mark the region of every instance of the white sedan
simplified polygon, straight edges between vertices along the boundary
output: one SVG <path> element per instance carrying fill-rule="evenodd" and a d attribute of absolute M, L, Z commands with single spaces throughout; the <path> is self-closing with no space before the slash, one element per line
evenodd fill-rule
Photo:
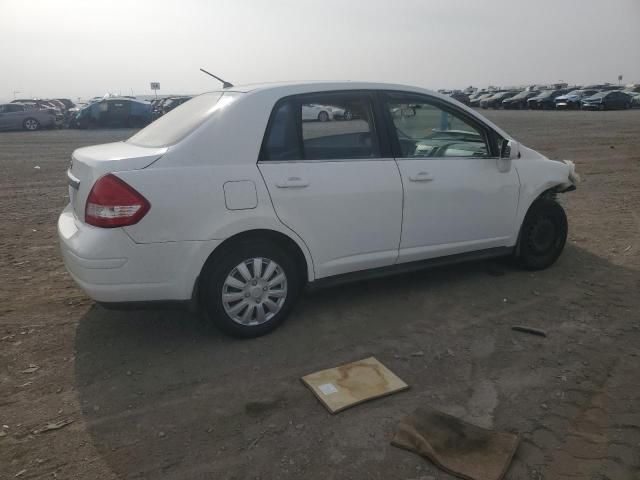
<path fill-rule="evenodd" d="M 352 118 L 351 112 L 340 107 L 327 105 L 311 104 L 303 104 L 301 107 L 301 116 L 303 121 L 311 121 L 316 120 L 321 122 L 325 122 L 331 120 L 336 120 L 340 119 L 349 120 Z"/>
<path fill-rule="evenodd" d="M 302 288 L 413 270 L 437 263 L 510 255 L 526 270 L 550 267 L 561 254 L 567 235 L 567 220 L 556 194 L 575 189 L 576 177 L 572 162 L 551 160 L 521 144 L 493 123 L 448 97 L 420 88 L 389 84 L 341 82 L 234 87 L 196 96 L 125 141 L 76 149 L 68 173 L 70 201 L 57 222 L 64 262 L 75 281 L 95 300 L 108 305 L 172 301 L 198 305 L 211 321 L 233 336 L 258 336 L 273 330 L 288 316 Z M 350 122 L 304 122 L 306 105 L 327 105 L 353 113 Z"/>

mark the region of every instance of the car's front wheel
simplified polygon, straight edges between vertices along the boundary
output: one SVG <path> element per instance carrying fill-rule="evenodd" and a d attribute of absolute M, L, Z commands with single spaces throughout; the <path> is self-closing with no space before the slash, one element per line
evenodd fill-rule
<path fill-rule="evenodd" d="M 32 131 L 38 130 L 40 127 L 40 123 L 34 118 L 26 118 L 23 123 L 23 127 L 25 130 Z"/>
<path fill-rule="evenodd" d="M 291 256 L 275 244 L 258 242 L 251 242 L 238 245 L 212 261 L 205 267 L 201 281 L 200 298 L 206 317 L 221 330 L 230 335 L 238 337 L 256 337 L 269 333 L 281 324 L 289 313 L 297 298 L 300 290 L 300 280 L 298 268 Z"/>
<path fill-rule="evenodd" d="M 522 267 L 531 270 L 539 270 L 549 267 L 555 262 L 562 252 L 566 242 L 568 227 L 566 215 L 563 208 L 554 200 L 542 197 L 534 202 L 527 213 L 521 228 L 518 250 L 518 260 Z"/>
<path fill-rule="evenodd" d="M 318 121 L 323 122 L 325 122 L 329 120 L 329 116 L 327 112 L 325 111 L 321 111 L 318 115 Z"/>

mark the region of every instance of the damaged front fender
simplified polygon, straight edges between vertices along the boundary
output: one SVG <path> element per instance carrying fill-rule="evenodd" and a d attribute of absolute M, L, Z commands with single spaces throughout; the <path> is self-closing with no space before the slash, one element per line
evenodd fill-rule
<path fill-rule="evenodd" d="M 553 188 L 554 193 L 560 193 L 572 191 L 576 190 L 578 184 L 581 180 L 579 175 L 576 171 L 575 163 L 570 160 L 562 160 L 562 163 L 566 164 L 569 168 L 568 178 L 567 181 L 560 184 Z"/>

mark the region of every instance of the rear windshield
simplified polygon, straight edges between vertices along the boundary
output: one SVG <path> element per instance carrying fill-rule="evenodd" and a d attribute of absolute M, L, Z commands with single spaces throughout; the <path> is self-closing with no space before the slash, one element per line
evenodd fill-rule
<path fill-rule="evenodd" d="M 174 145 L 193 131 L 208 119 L 212 113 L 231 103 L 239 94 L 235 92 L 210 92 L 195 97 L 189 101 L 184 103 L 158 119 L 125 141 L 139 146 L 150 147 L 162 147 Z"/>

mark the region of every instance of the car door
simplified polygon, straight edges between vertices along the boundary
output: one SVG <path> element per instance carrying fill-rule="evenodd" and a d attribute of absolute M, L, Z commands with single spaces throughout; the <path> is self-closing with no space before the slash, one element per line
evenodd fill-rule
<path fill-rule="evenodd" d="M 503 172 L 498 169 L 497 139 L 491 130 L 469 114 L 445 101 L 426 96 L 401 93 L 388 93 L 383 96 L 384 109 L 391 127 L 391 137 L 404 188 L 404 203 L 402 233 L 399 256 L 399 263 L 504 246 L 513 235 L 520 186 L 515 167 Z"/>
<path fill-rule="evenodd" d="M 263 144 L 258 166 L 267 186 L 277 215 L 281 222 L 297 233 L 307 245 L 312 255 L 316 278 L 395 264 L 397 257 L 401 229 L 403 192 L 398 168 L 378 127 L 379 114 L 374 113 L 373 95 L 368 92 L 330 92 L 332 93 L 296 96 L 281 100 L 274 108 Z M 353 112 L 353 119 L 327 122 L 303 121 L 303 112 L 316 105 L 325 105 Z"/>
<path fill-rule="evenodd" d="M 8 116 L 6 111 L 7 107 L 7 105 L 0 105 L 0 130 L 8 128 L 8 123 L 7 125 L 8 120 Z"/>
<path fill-rule="evenodd" d="M 131 103 L 127 100 L 113 100 L 108 102 L 108 117 L 107 124 L 110 126 L 128 126 L 129 118 L 130 117 Z"/>
<path fill-rule="evenodd" d="M 23 129 L 23 123 L 27 116 L 25 113 L 25 108 L 23 105 L 15 104 L 8 104 L 4 106 L 4 112 L 1 116 L 0 121 L 0 128 L 5 129 Z"/>
<path fill-rule="evenodd" d="M 622 109 L 624 109 L 627 101 L 627 96 L 625 93 L 617 91 L 619 92 L 613 92 L 614 102 L 615 108 Z"/>

